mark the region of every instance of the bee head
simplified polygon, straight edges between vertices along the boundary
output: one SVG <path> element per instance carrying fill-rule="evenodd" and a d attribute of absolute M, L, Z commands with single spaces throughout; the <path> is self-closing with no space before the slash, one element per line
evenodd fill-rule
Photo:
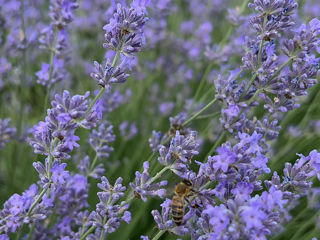
<path fill-rule="evenodd" d="M 190 187 L 193 185 L 191 181 L 187 179 L 184 179 L 182 182 L 186 185 Z"/>

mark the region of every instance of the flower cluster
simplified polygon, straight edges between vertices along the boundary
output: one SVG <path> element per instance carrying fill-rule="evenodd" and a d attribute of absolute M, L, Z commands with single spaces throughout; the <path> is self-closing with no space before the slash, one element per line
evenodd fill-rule
<path fill-rule="evenodd" d="M 116 11 L 108 24 L 104 26 L 105 32 L 106 30 L 104 47 L 116 52 L 115 60 L 111 63 L 108 58 L 103 66 L 97 62 L 94 62 L 96 72 L 91 74 L 92 78 L 97 81 L 100 86 L 110 88 L 113 83 L 124 83 L 129 75 L 126 73 L 127 69 L 135 54 L 141 50 L 144 37 L 144 26 L 147 20 L 145 16 L 145 12 L 140 9 L 145 9 L 146 3 L 144 4 L 139 4 L 137 9 L 134 4 L 129 8 L 124 7 L 119 4 L 117 6 Z M 118 54 L 122 54 L 122 59 L 120 64 L 116 65 L 117 63 Z"/>
<path fill-rule="evenodd" d="M 115 140 L 115 136 L 113 133 L 113 127 L 109 122 L 105 122 L 105 123 L 100 124 L 98 130 L 93 130 L 88 139 L 89 143 L 91 146 L 96 152 L 98 157 L 100 158 L 104 157 L 105 158 L 109 157 L 110 152 L 112 152 L 113 148 L 107 145 L 111 143 Z"/>
<path fill-rule="evenodd" d="M 73 21 L 74 17 L 74 10 L 78 8 L 77 0 L 51 0 L 50 3 L 50 14 L 51 22 L 50 26 L 43 28 L 39 40 L 41 49 L 47 49 L 51 54 L 49 63 L 43 62 L 40 70 L 36 74 L 37 78 L 37 82 L 42 85 L 46 86 L 50 88 L 54 83 L 61 81 L 66 77 L 66 73 L 65 66 L 68 59 L 69 37 L 67 29 L 67 25 Z"/>
<path fill-rule="evenodd" d="M 101 183 L 98 184 L 98 187 L 103 191 L 97 193 L 100 201 L 96 206 L 96 210 L 91 213 L 89 217 L 89 224 L 94 226 L 97 228 L 95 233 L 96 237 L 105 238 L 109 234 L 115 231 L 119 226 L 121 221 L 124 221 L 128 223 L 131 221 L 131 215 L 129 211 L 125 211 L 128 209 L 129 205 L 124 202 L 118 203 L 119 199 L 123 196 L 126 189 L 126 187 L 122 185 L 122 178 L 118 178 L 113 187 L 105 176 L 101 178 Z"/>
<path fill-rule="evenodd" d="M 181 4 L 171 0 L 81 0 L 66 0 L 34 1 L 0 0 L 0 99 L 1 107 L 0 132 L 1 200 L 4 204 L 0 214 L 0 239 L 107 239 L 159 239 L 167 232 L 183 238 L 206 240 L 270 239 L 282 232 L 289 239 L 311 238 L 317 235 L 320 190 L 316 187 L 320 178 L 320 155 L 317 144 L 319 122 L 317 118 L 320 95 L 317 80 L 320 70 L 320 20 L 316 18 L 320 4 L 313 0 L 299 2 L 299 8 L 296 0 L 245 0 L 238 2 L 222 0 L 185 1 Z M 151 232 L 144 225 L 153 217 L 155 226 Z M 26 171 L 39 176 L 33 185 L 31 176 Z M 304 202 L 308 200 L 308 209 L 297 205 Z M 31 145 L 33 151 L 29 152 L 24 143 Z M 36 120 L 37 114 L 44 117 L 43 121 Z M 295 158 L 291 149 L 301 153 Z M 156 232 L 153 238 L 144 234 Z M 97 34 L 96 29 L 103 29 L 103 34 Z M 95 81 L 86 81 L 87 74 Z M 11 139 L 19 139 L 13 143 L 7 144 Z M 305 213 L 307 221 L 300 221 Z M 24 191 L 25 184 L 31 187 Z M 151 205 L 155 209 L 148 213 Z M 296 226 L 300 231 L 292 231 Z M 97 187 L 91 187 L 98 181 Z"/>
<path fill-rule="evenodd" d="M 166 190 L 167 189 L 161 188 L 167 185 L 167 181 L 162 181 L 158 183 L 154 183 L 152 178 L 150 178 L 150 174 L 148 173 L 149 167 L 149 162 L 144 162 L 143 165 L 144 170 L 143 173 L 141 173 L 137 171 L 136 173 L 136 177 L 135 179 L 136 183 L 130 183 L 130 187 L 134 190 L 134 194 L 136 198 L 141 199 L 144 201 L 147 201 L 147 196 L 157 196 L 161 198 L 163 198 L 166 194 Z"/>
<path fill-rule="evenodd" d="M 0 148 L 2 148 L 6 146 L 4 145 L 8 142 L 15 136 L 16 132 L 16 128 L 12 127 L 9 126 L 10 120 L 11 119 L 0 119 Z"/>
<path fill-rule="evenodd" d="M 31 185 L 29 189 L 22 193 L 22 195 L 15 194 L 10 197 L 4 204 L 4 208 L 0 212 L 0 225 L 1 223 L 0 231 L 7 234 L 11 232 L 16 232 L 19 227 L 24 223 L 28 223 L 32 222 L 39 221 L 45 218 L 45 216 L 43 213 L 46 207 L 49 207 L 50 201 L 42 202 L 41 205 L 43 206 L 38 206 L 33 212 L 31 208 L 33 201 L 37 198 L 38 194 L 38 189 L 35 184 Z"/>
<path fill-rule="evenodd" d="M 119 3 L 113 17 L 108 24 L 104 26 L 104 30 L 106 31 L 105 38 L 106 43 L 102 46 L 120 52 L 126 56 L 132 56 L 141 50 L 142 43 L 143 39 L 143 28 L 145 24 L 147 19 L 144 12 L 140 9 L 134 7 L 134 3 L 130 9 L 123 7 Z M 146 6 L 140 5 L 141 8 Z"/>
<path fill-rule="evenodd" d="M 162 133 L 160 132 L 161 131 L 157 132 L 153 130 L 152 135 L 152 136 L 153 137 L 149 138 L 149 142 L 150 148 L 151 148 L 153 152 L 157 152 L 159 150 L 162 137 Z"/>
<path fill-rule="evenodd" d="M 69 91 L 65 91 L 61 97 L 58 93 L 55 97 L 55 101 L 52 101 L 53 108 L 47 111 L 48 116 L 46 117 L 45 122 L 39 122 L 39 125 L 34 126 L 33 133 L 33 139 L 30 140 L 30 145 L 33 147 L 36 154 L 53 155 L 57 159 L 66 159 L 71 158 L 69 154 L 73 149 L 75 147 L 80 147 L 77 143 L 79 137 L 74 134 L 79 125 L 78 121 L 85 117 L 85 114 L 89 107 L 87 98 L 89 95 L 89 91 L 84 95 L 76 95 L 71 97 Z"/>
<path fill-rule="evenodd" d="M 250 197 L 250 192 L 245 192 L 234 199 L 215 207 L 209 206 L 203 211 L 198 223 L 198 225 L 203 231 L 203 235 L 201 235 L 200 239 L 205 239 L 209 238 L 216 239 L 242 239 L 240 238 L 254 239 L 265 238 L 265 235 L 269 235 L 273 231 L 279 227 L 278 224 L 281 213 L 287 201 L 283 199 L 283 193 L 279 190 L 273 188 L 268 191 L 264 191 L 260 196 Z"/>
<path fill-rule="evenodd" d="M 265 152 L 263 148 L 264 142 L 261 135 L 254 132 L 251 136 L 245 133 L 239 133 L 239 143 L 233 146 L 228 142 L 217 149 L 217 155 L 208 158 L 207 163 L 200 163 L 200 173 L 209 177 L 211 181 L 215 181 L 219 182 L 217 188 L 216 196 L 218 196 L 222 199 L 228 199 L 233 194 L 239 194 L 232 191 L 243 184 L 244 184 L 253 190 L 257 190 L 261 189 L 261 182 L 259 179 L 260 175 L 271 172 L 267 165 L 268 159 L 265 155 Z"/>
<path fill-rule="evenodd" d="M 197 134 L 195 131 L 191 131 L 187 136 L 180 135 L 180 131 L 177 131 L 175 137 L 171 140 L 169 148 L 162 145 L 159 149 L 160 156 L 158 159 L 159 163 L 170 168 L 173 172 L 182 177 L 187 177 L 188 173 L 188 167 L 191 162 L 193 156 L 198 154 L 198 150 L 199 144 L 197 141 Z"/>

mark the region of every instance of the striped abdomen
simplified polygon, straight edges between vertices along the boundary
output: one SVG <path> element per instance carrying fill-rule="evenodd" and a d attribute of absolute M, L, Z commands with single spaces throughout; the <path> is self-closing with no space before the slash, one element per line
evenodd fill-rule
<path fill-rule="evenodd" d="M 174 196 L 172 200 L 171 207 L 172 215 L 174 223 L 178 226 L 180 226 L 182 224 L 184 215 L 184 202 L 183 198 L 182 198 L 178 196 Z"/>

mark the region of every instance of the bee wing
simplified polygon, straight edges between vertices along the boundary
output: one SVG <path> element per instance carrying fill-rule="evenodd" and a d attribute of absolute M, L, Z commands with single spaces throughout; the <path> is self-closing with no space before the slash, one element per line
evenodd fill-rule
<path fill-rule="evenodd" d="M 171 183 L 166 189 L 166 193 L 165 197 L 168 198 L 172 199 L 172 198 L 174 195 L 175 185 L 171 185 Z"/>

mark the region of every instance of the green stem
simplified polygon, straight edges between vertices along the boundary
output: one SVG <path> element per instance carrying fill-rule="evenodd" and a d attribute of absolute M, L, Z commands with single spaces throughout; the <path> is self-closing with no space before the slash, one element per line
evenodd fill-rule
<path fill-rule="evenodd" d="M 24 98 L 25 94 L 24 94 L 26 78 L 27 65 L 26 56 L 26 49 L 23 49 L 23 62 L 22 75 L 21 82 L 19 90 L 19 95 L 21 96 L 20 107 L 20 112 L 18 130 L 19 134 L 21 134 L 23 121 L 23 114 Z M 22 35 L 23 39 L 20 40 L 26 42 L 25 30 L 24 15 L 24 0 L 22 0 L 20 1 L 21 7 L 20 5 L 21 23 L 21 27 Z"/>
<path fill-rule="evenodd" d="M 158 179 L 169 169 L 170 169 L 170 166 L 167 166 L 165 167 L 158 172 L 154 177 L 152 177 L 148 183 L 150 184 L 154 182 Z M 126 200 L 125 201 L 126 203 L 130 203 L 135 197 L 132 193 L 130 194 L 128 194 L 128 196 Z"/>
<path fill-rule="evenodd" d="M 230 36 L 235 28 L 236 27 L 231 25 L 227 31 L 227 32 L 222 40 L 220 41 L 219 46 L 220 48 L 224 46 L 227 42 L 229 40 Z M 248 4 L 249 0 L 244 0 L 242 4 L 239 11 L 239 15 L 241 15 L 244 11 Z"/>
<path fill-rule="evenodd" d="M 120 51 L 116 51 L 116 54 L 114 58 L 112 63 L 111 68 L 114 68 L 117 63 L 118 60 L 120 55 Z"/>
<path fill-rule="evenodd" d="M 104 238 L 104 227 L 103 227 L 102 228 L 100 236 L 100 240 L 103 240 Z M 107 220 L 107 216 L 104 216 L 103 222 L 102 226 L 106 225 L 105 224 Z"/>
<path fill-rule="evenodd" d="M 202 89 L 206 82 L 205 80 L 206 80 L 209 73 L 214 64 L 214 62 L 211 62 L 206 68 L 204 73 L 200 81 L 200 84 L 197 89 L 195 94 L 194 99 L 196 101 Z M 219 46 L 219 48 L 221 48 L 226 44 L 230 37 L 234 29 L 234 26 L 230 26 L 227 32 L 224 36 L 224 38 L 220 41 Z M 242 14 L 246 7 L 249 1 L 250 0 L 245 0 L 241 6 L 240 9 L 239 14 Z"/>
<path fill-rule="evenodd" d="M 221 112 L 218 112 L 210 114 L 202 115 L 197 118 L 198 120 L 201 119 L 213 118 L 219 115 L 220 113 Z"/>
<path fill-rule="evenodd" d="M 90 166 L 88 174 L 90 174 L 92 170 L 93 170 L 98 159 L 98 153 L 96 152 L 95 156 Z M 98 148 L 102 148 L 101 147 L 104 142 L 105 141 L 101 141 L 98 147 Z"/>
<path fill-rule="evenodd" d="M 195 119 L 200 115 L 214 104 L 217 100 L 215 97 L 211 102 L 210 102 L 204 107 L 195 114 L 189 119 L 184 122 L 182 126 L 184 126 L 188 125 L 191 121 Z"/>
<path fill-rule="evenodd" d="M 218 139 L 210 150 L 207 154 L 205 159 L 207 159 L 210 155 L 214 154 L 213 153 L 216 149 L 222 142 L 226 135 L 226 131 L 224 130 L 222 134 L 220 135 Z"/>
<path fill-rule="evenodd" d="M 90 174 L 94 167 L 96 163 L 98 158 L 98 155 L 97 152 L 93 160 L 91 165 L 90 166 L 88 174 L 89 173 Z"/>
<path fill-rule="evenodd" d="M 247 94 L 250 88 L 254 82 L 258 74 L 256 73 L 255 73 L 250 80 L 244 92 L 243 91 L 244 95 Z"/>
<path fill-rule="evenodd" d="M 287 60 L 288 61 L 284 63 L 276 72 L 271 78 L 271 79 L 268 80 L 269 82 L 278 76 L 285 67 L 291 63 L 291 61 L 296 57 L 291 57 Z"/>
<path fill-rule="evenodd" d="M 160 230 L 152 239 L 152 240 L 156 240 L 160 239 L 160 237 L 167 231 L 165 230 Z"/>
<path fill-rule="evenodd" d="M 50 93 L 52 86 L 50 82 L 52 78 L 53 70 L 54 69 L 53 62 L 56 52 L 55 50 L 51 50 L 50 52 L 49 69 L 49 77 L 48 82 L 49 86 L 46 88 L 46 92 L 44 108 L 44 113 L 46 113 L 49 100 Z M 54 37 L 53 42 L 51 48 L 55 48 L 57 39 L 58 32 L 58 28 L 56 26 L 54 29 Z"/>
<path fill-rule="evenodd" d="M 47 189 L 42 189 L 41 193 L 39 195 L 35 201 L 34 201 L 29 210 L 27 214 L 27 216 L 30 216 L 33 210 L 36 206 L 41 200 L 45 193 L 46 193 Z"/>
<path fill-rule="evenodd" d="M 310 119 L 307 117 L 311 114 L 309 113 L 312 113 L 315 108 L 317 108 L 320 100 L 320 91 L 318 91 L 316 95 L 313 99 L 305 114 L 303 118 L 300 122 L 300 126 L 301 126 L 303 130 L 307 127 L 310 122 Z"/>
<path fill-rule="evenodd" d="M 259 46 L 258 59 L 258 64 L 259 68 L 261 66 L 262 56 L 262 50 L 264 43 L 264 36 L 262 36 L 262 38 Z M 265 14 L 264 18 L 263 27 L 262 25 L 263 29 L 263 35 L 264 35 L 265 26 L 266 26 L 268 14 Z"/>
<path fill-rule="evenodd" d="M 104 89 L 106 88 L 102 87 L 99 92 L 95 97 L 89 106 L 88 110 L 85 112 L 85 116 L 89 113 L 95 104 L 104 92 L 106 90 Z"/>
<path fill-rule="evenodd" d="M 51 173 L 52 175 L 51 170 L 53 156 L 52 155 L 52 150 L 54 149 L 57 144 L 59 140 L 58 138 L 55 138 L 52 144 L 52 146 L 49 153 L 48 168 L 47 170 L 49 181 L 51 181 Z"/>
<path fill-rule="evenodd" d="M 301 238 L 305 233 L 306 229 L 310 227 L 311 225 L 315 225 L 316 222 L 315 219 L 317 216 L 317 214 L 314 214 L 314 215 L 301 225 L 299 225 L 299 230 L 295 232 L 291 239 L 293 240 L 297 240 L 301 239 Z"/>
<path fill-rule="evenodd" d="M 194 97 L 194 101 L 197 101 L 199 95 L 202 89 L 206 82 L 206 80 L 210 71 L 214 64 L 214 62 L 211 62 L 206 68 L 204 73 L 200 81 L 200 83 L 198 87 Z"/>
<path fill-rule="evenodd" d="M 256 99 L 259 94 L 259 93 L 263 91 L 263 89 L 258 89 L 255 93 L 249 100 L 247 104 L 248 104 L 248 106 L 252 104 Z"/>
<path fill-rule="evenodd" d="M 28 234 L 28 236 L 27 240 L 31 240 L 32 238 L 35 227 L 35 223 L 33 223 Z"/>
<path fill-rule="evenodd" d="M 160 171 L 153 177 L 150 179 L 149 183 L 151 186 L 151 182 L 152 183 L 162 176 L 163 172 L 164 174 L 169 168 L 170 170 L 170 166 L 167 166 L 165 167 Z"/>
<path fill-rule="evenodd" d="M 89 106 L 88 110 L 85 112 L 85 116 L 89 113 L 95 104 L 101 96 L 104 93 L 105 89 L 106 88 L 102 87 L 99 92 L 93 100 Z M 111 68 L 114 68 L 118 60 L 120 55 L 120 51 L 117 51 L 112 63 Z"/>
<path fill-rule="evenodd" d="M 82 240 L 86 239 L 87 236 L 94 231 L 96 227 L 95 226 L 91 226 L 81 237 L 80 240 Z"/>
<path fill-rule="evenodd" d="M 21 235 L 23 227 L 24 227 L 24 223 L 23 222 L 19 230 L 15 239 L 18 240 L 22 239 L 21 238 Z"/>
<path fill-rule="evenodd" d="M 41 200 L 43 196 L 46 192 L 47 189 L 42 189 L 41 193 L 39 195 L 35 201 L 33 203 L 29 209 L 27 214 L 28 218 L 31 214 L 33 210 L 40 201 Z M 24 226 L 24 223 L 21 224 L 23 225 L 21 225 L 16 237 L 17 240 L 19 240 Z"/>

